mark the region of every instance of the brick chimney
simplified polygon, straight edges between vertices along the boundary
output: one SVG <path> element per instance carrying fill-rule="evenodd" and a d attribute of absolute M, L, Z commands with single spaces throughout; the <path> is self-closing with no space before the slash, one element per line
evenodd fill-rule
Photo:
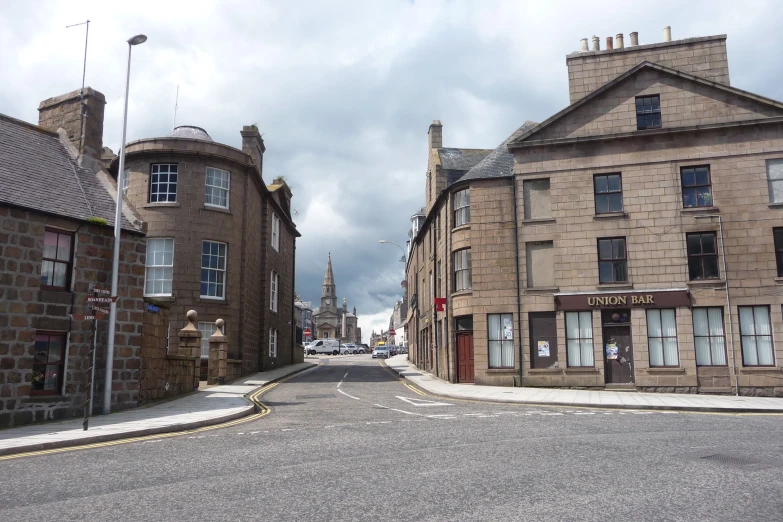
<path fill-rule="evenodd" d="M 428 135 L 428 141 L 430 149 L 443 147 L 442 134 L 442 125 L 440 120 L 433 120 L 432 124 L 429 126 Z"/>
<path fill-rule="evenodd" d="M 265 145 L 256 125 L 252 125 L 248 126 L 244 126 L 241 132 L 242 140 L 242 151 L 250 156 L 261 174 L 263 173 L 263 155 L 265 151 Z"/>
<path fill-rule="evenodd" d="M 67 133 L 68 137 L 80 154 L 100 160 L 103 147 L 102 139 L 104 118 L 105 96 L 101 93 L 89 87 L 85 87 L 83 98 L 84 117 L 82 122 L 81 113 L 82 103 L 79 90 L 45 100 L 39 104 L 39 126 L 53 132 L 62 127 Z"/>

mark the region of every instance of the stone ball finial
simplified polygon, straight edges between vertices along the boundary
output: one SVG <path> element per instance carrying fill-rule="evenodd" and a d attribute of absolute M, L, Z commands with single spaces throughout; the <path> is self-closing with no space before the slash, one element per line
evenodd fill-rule
<path fill-rule="evenodd" d="M 197 310 L 189 310 L 186 315 L 186 316 L 188 320 L 192 325 L 196 326 L 197 321 L 198 319 L 198 315 L 196 311 Z"/>
<path fill-rule="evenodd" d="M 218 329 L 222 330 L 221 331 L 222 333 L 225 323 L 225 322 L 222 318 L 218 318 L 215 322 L 216 325 Z"/>

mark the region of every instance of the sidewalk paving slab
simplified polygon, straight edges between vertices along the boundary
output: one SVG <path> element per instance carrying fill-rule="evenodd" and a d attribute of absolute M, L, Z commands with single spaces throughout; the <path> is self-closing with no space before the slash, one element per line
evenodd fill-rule
<path fill-rule="evenodd" d="M 551 405 L 581 407 L 614 408 L 642 410 L 694 411 L 728 413 L 783 413 L 783 398 L 769 397 L 734 396 L 636 392 L 632 391 L 577 390 L 569 389 L 521 387 L 515 388 L 495 386 L 479 386 L 471 384 L 452 384 L 415 367 L 407 359 L 407 355 L 397 355 L 386 360 L 385 364 L 403 378 L 422 389 L 437 396 L 493 402 L 529 404 L 542 406 Z"/>
<path fill-rule="evenodd" d="M 88 431 L 83 431 L 82 418 L 17 427 L 0 430 L 0 456 L 26 452 L 82 445 L 148 435 L 181 431 L 228 422 L 254 413 L 255 405 L 246 396 L 264 386 L 297 372 L 316 366 L 314 362 L 306 362 L 250 375 L 226 385 L 216 386 L 198 390 L 186 396 L 159 404 L 126 410 L 108 415 L 97 415 L 90 418 Z"/>

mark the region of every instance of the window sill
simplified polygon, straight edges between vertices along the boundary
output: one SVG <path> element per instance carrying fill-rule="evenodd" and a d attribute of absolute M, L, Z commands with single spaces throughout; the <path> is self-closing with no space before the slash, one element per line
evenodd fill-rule
<path fill-rule="evenodd" d="M 226 303 L 227 305 L 228 301 L 224 298 L 221 298 L 205 296 L 200 296 L 197 301 L 198 302 L 204 302 L 215 303 L 215 302 L 222 303 Z"/>
<path fill-rule="evenodd" d="M 620 283 L 600 283 L 595 287 L 600 290 L 603 289 L 634 289 L 634 284 L 627 282 Z"/>
<path fill-rule="evenodd" d="M 472 295 L 472 289 L 467 289 L 469 290 L 462 290 L 455 292 L 454 291 L 451 295 L 452 298 L 456 297 L 467 296 Z"/>
<path fill-rule="evenodd" d="M 147 203 L 141 206 L 144 208 L 163 208 L 167 207 L 176 208 L 180 207 L 180 202 L 162 202 L 160 203 Z"/>
<path fill-rule="evenodd" d="M 144 295 L 143 298 L 148 298 L 152 300 L 163 302 L 173 302 L 177 299 L 176 298 L 170 295 L 169 296 L 149 295 Z"/>
<path fill-rule="evenodd" d="M 203 208 L 205 210 L 220 212 L 228 214 L 231 214 L 231 210 L 228 208 L 210 205 L 209 204 L 205 204 Z"/>
<path fill-rule="evenodd" d="M 686 372 L 685 368 L 677 367 L 650 367 L 645 370 L 649 374 L 683 374 Z"/>
<path fill-rule="evenodd" d="M 471 228 L 471 224 L 469 223 L 461 225 L 460 225 L 452 229 L 452 233 L 457 232 L 464 230 L 468 230 Z"/>
<path fill-rule="evenodd" d="M 526 293 L 539 294 L 545 294 L 559 292 L 559 287 L 530 287 L 526 288 Z"/>
<path fill-rule="evenodd" d="M 569 367 L 563 370 L 565 374 L 577 374 L 581 373 L 598 374 L 599 370 L 594 367 Z"/>
<path fill-rule="evenodd" d="M 525 224 L 545 224 L 556 223 L 556 219 L 554 218 L 531 218 L 527 219 L 523 219 L 522 223 Z"/>
<path fill-rule="evenodd" d="M 709 213 L 714 213 L 716 214 L 720 212 L 719 207 L 709 206 L 704 206 L 700 207 L 689 207 L 681 209 L 680 212 L 682 214 L 688 214 Z"/>
<path fill-rule="evenodd" d="M 596 214 L 592 217 L 595 220 L 614 219 L 621 218 L 627 218 L 630 216 L 624 212 L 616 212 Z"/>
<path fill-rule="evenodd" d="M 549 374 L 550 375 L 561 374 L 563 370 L 560 368 L 550 368 L 534 369 L 530 369 L 525 372 L 529 375 L 545 375 Z"/>
<path fill-rule="evenodd" d="M 754 366 L 750 367 L 742 367 L 740 370 L 740 374 L 765 373 L 780 373 L 783 368 L 775 366 Z"/>
<path fill-rule="evenodd" d="M 770 203 L 768 204 L 768 208 L 773 209 L 783 209 L 783 202 L 776 202 L 774 203 Z"/>
<path fill-rule="evenodd" d="M 725 286 L 727 282 L 723 279 L 703 279 L 697 280 L 688 281 L 688 286 L 694 286 L 701 287 L 708 286 L 706 287 L 713 286 Z"/>
<path fill-rule="evenodd" d="M 61 402 L 70 400 L 68 398 L 57 393 L 58 394 L 39 394 L 31 395 L 25 398 L 23 398 L 23 402 L 28 403 L 35 403 L 39 404 L 54 403 Z"/>
<path fill-rule="evenodd" d="M 775 276 L 774 281 L 779 284 L 783 284 L 783 277 L 776 277 Z"/>
<path fill-rule="evenodd" d="M 485 373 L 492 374 L 517 374 L 518 370 L 514 368 L 488 368 Z"/>

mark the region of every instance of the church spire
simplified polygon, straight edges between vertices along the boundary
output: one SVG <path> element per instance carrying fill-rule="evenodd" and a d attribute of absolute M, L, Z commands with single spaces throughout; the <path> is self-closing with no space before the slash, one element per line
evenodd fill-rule
<path fill-rule="evenodd" d="M 324 279 L 323 286 L 333 286 L 335 285 L 330 253 L 329 254 L 328 261 L 327 265 Z"/>

